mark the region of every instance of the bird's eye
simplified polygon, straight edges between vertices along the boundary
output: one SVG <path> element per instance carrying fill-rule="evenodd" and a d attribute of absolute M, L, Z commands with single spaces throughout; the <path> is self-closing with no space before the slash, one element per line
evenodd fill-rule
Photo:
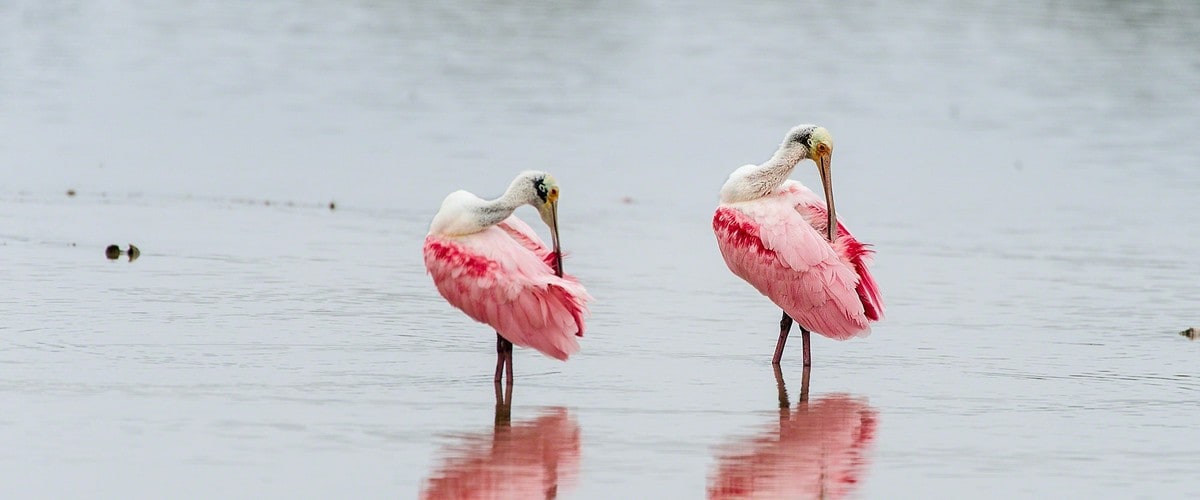
<path fill-rule="evenodd" d="M 545 185 L 541 183 L 540 183 L 535 187 L 537 187 L 537 191 L 542 194 L 546 193 L 547 190 Z"/>

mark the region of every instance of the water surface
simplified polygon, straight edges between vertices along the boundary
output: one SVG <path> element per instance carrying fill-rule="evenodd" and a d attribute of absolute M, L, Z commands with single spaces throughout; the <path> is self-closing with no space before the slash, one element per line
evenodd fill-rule
<path fill-rule="evenodd" d="M 614 2 L 284 3 L 209 6 L 187 3 L 0 2 L 0 312 L 1 492 L 10 497 L 299 496 L 415 497 L 448 480 L 520 459 L 527 445 L 551 451 L 543 468 L 522 476 L 567 498 L 705 497 L 727 485 L 768 484 L 782 494 L 807 497 L 823 466 L 853 480 L 817 490 L 864 498 L 993 496 L 1184 497 L 1200 495 L 1199 346 L 1176 333 L 1197 325 L 1200 226 L 1194 217 L 1200 121 L 1200 8 L 1191 3 L 1046 1 L 1019 5 L 953 2 L 856 4 Z M 767 159 L 789 126 L 819 122 L 834 133 L 837 207 L 857 236 L 874 244 L 888 316 L 867 339 L 836 343 L 817 336 L 805 407 L 799 406 L 799 345 L 788 351 L 781 376 L 793 394 L 784 409 L 770 364 L 779 311 L 725 269 L 709 228 L 718 188 L 730 170 Z M 493 334 L 442 302 L 422 268 L 419 245 L 443 195 L 458 188 L 494 197 L 519 170 L 552 170 L 564 188 L 561 210 L 567 265 L 597 298 L 581 354 L 564 364 L 518 349 L 517 379 L 506 423 L 499 423 L 492 381 Z M 133 242 L 143 251 L 136 262 L 105 260 L 104 246 Z M 543 419 L 567 437 L 529 443 Z M 851 468 L 821 459 L 847 449 L 858 455 Z M 775 457 L 762 474 L 737 457 Z M 794 177 L 815 186 L 815 169 L 803 164 Z M 770 475 L 807 460 L 806 474 Z"/>

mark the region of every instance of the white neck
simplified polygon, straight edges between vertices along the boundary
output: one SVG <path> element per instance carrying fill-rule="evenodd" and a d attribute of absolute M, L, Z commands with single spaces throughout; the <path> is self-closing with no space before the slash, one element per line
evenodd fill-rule
<path fill-rule="evenodd" d="M 516 209 L 529 202 L 528 183 L 522 179 L 518 179 L 513 182 L 505 193 L 496 199 L 484 202 L 474 210 L 482 228 L 490 227 L 510 217 Z"/>
<path fill-rule="evenodd" d="M 434 217 L 430 229 L 431 233 L 445 235 L 464 235 L 480 232 L 510 217 L 517 208 L 533 200 L 533 188 L 530 180 L 522 176 L 514 180 L 503 195 L 493 200 L 484 200 L 466 191 L 456 191 L 445 198 L 439 211 Z"/>
<path fill-rule="evenodd" d="M 748 165 L 740 168 L 731 174 L 721 191 L 721 202 L 725 203 L 747 201 L 757 199 L 768 195 L 781 185 L 790 176 L 796 165 L 808 155 L 805 147 L 797 144 L 781 146 L 769 160 L 760 165 Z"/>

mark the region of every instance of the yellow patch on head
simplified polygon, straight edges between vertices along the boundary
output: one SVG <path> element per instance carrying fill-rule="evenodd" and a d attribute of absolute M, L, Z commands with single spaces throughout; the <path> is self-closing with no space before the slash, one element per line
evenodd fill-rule
<path fill-rule="evenodd" d="M 832 137 L 826 129 L 822 127 L 817 127 L 812 134 L 812 141 L 818 149 L 823 145 L 829 150 L 831 150 L 833 145 Z"/>

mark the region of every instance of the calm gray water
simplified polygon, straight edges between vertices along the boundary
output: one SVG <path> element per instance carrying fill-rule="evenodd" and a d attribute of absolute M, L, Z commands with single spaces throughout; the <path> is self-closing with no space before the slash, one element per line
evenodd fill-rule
<path fill-rule="evenodd" d="M 1200 323 L 1200 225 L 1194 212 L 1200 187 L 1200 7 L 1194 2 L 817 2 L 628 2 L 144 2 L 0 1 L 0 404 L 0 497 L 455 497 L 475 488 L 526 498 L 700 498 L 725 494 L 883 498 L 973 497 L 1180 498 L 1200 495 L 1200 345 L 1177 334 Z M 790 399 L 783 410 L 770 364 L 779 311 L 725 269 L 709 228 L 718 190 L 730 170 L 767 159 L 789 126 L 824 124 L 836 137 L 835 180 L 839 214 L 879 252 L 874 270 L 890 309 L 871 337 L 842 343 L 816 337 L 809 391 L 802 403 L 798 344 L 787 353 L 782 376 Z M 568 267 L 597 297 L 582 354 L 564 364 L 518 349 L 509 424 L 497 424 L 493 333 L 442 302 L 424 271 L 419 250 L 429 221 L 445 193 L 461 188 L 496 196 L 519 170 L 552 170 L 564 188 L 561 212 Z M 143 251 L 136 262 L 104 260 L 104 246 L 133 242 Z M 806 164 L 794 177 L 815 186 L 815 169 Z"/>

